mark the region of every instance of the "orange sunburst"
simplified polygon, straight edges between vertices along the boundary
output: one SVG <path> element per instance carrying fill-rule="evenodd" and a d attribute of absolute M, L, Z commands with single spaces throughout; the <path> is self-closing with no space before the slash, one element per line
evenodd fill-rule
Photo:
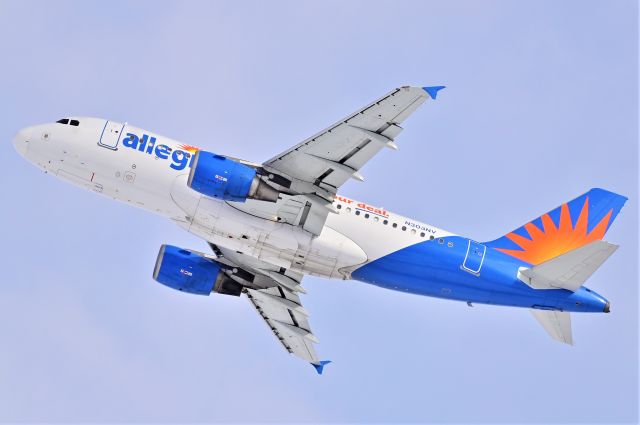
<path fill-rule="evenodd" d="M 524 227 L 530 235 L 530 239 L 512 232 L 505 236 L 519 246 L 521 250 L 497 248 L 497 250 L 532 264 L 536 265 L 597 240 L 601 240 L 604 236 L 613 212 L 612 208 L 588 234 L 589 198 L 587 196 L 574 228 L 567 203 L 561 206 L 559 225 L 556 226 L 549 214 L 544 214 L 541 218 L 543 229 L 539 228 L 531 222 L 524 225 Z"/>
<path fill-rule="evenodd" d="M 200 149 L 197 147 L 185 144 L 181 144 L 180 146 L 179 144 L 179 148 L 185 151 L 193 153 L 197 152 Z"/>

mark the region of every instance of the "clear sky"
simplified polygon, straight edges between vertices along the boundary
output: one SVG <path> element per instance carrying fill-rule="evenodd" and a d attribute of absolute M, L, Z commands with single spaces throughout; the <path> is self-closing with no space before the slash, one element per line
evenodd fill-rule
<path fill-rule="evenodd" d="M 638 421 L 638 13 L 636 1 L 553 1 L 285 2 L 0 2 L 0 74 L 2 179 L 0 313 L 0 421 L 151 422 L 623 422 Z M 19 157 L 9 142 L 19 128 L 72 115 L 90 115 L 124 121 L 211 151 L 261 162 L 400 85 L 447 85 L 436 102 L 427 103 L 405 123 L 398 152 L 384 151 L 362 170 L 366 183 L 348 182 L 341 193 L 482 241 L 493 239 L 593 187 L 603 187 L 630 197 L 606 239 L 622 246 L 588 284 L 612 301 L 612 314 L 573 315 L 575 347 L 554 343 L 526 310 L 466 304 L 398 293 L 359 283 L 307 278 L 305 302 L 323 357 L 334 361 L 322 376 L 283 350 L 245 300 L 226 296 L 196 297 L 170 290 L 151 279 L 155 257 L 162 242 L 206 251 L 206 244 L 164 219 L 82 190 L 42 173 Z"/>

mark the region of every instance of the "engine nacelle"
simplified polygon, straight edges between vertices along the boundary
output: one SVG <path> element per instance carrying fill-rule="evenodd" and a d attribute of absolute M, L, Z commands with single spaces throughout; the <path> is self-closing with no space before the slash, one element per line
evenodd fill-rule
<path fill-rule="evenodd" d="M 229 277 L 221 264 L 196 252 L 169 245 L 162 245 L 159 252 L 154 270 L 153 277 L 156 281 L 174 289 L 185 292 L 202 295 L 208 295 L 212 292 L 230 295 L 239 296 L 242 290 L 242 285 Z"/>
<path fill-rule="evenodd" d="M 278 201 L 278 192 L 259 178 L 254 168 L 229 158 L 209 152 L 198 150 L 195 155 L 187 183 L 189 187 L 207 196 L 230 201 L 243 202 L 249 199 L 254 199 L 274 202 Z"/>

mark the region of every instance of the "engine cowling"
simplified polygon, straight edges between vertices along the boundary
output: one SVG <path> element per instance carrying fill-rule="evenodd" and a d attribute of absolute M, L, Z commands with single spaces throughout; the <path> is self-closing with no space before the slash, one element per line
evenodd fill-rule
<path fill-rule="evenodd" d="M 243 202 L 249 199 L 254 199 L 274 202 L 278 201 L 278 191 L 273 188 L 259 178 L 254 168 L 229 158 L 209 152 L 200 150 L 196 152 L 187 183 L 189 187 L 205 195 L 224 200 L 239 202 Z"/>
<path fill-rule="evenodd" d="M 154 280 L 176 290 L 201 295 L 208 295 L 213 292 L 229 295 L 240 296 L 242 289 L 242 285 L 231 278 L 226 274 L 223 265 L 196 252 L 169 245 L 162 245 L 158 254 L 153 275 Z"/>

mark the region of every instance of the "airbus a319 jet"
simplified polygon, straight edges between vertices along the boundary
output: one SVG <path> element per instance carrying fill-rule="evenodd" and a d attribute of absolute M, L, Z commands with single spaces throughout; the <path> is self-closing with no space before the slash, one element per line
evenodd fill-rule
<path fill-rule="evenodd" d="M 593 189 L 493 241 L 480 242 L 339 194 L 338 190 L 348 179 L 363 180 L 360 169 L 383 149 L 397 150 L 396 139 L 403 129 L 400 125 L 426 101 L 433 102 L 443 86 L 426 87 L 400 87 L 309 138 L 260 164 L 203 150 L 131 125 L 98 118 L 74 117 L 21 129 L 12 141 L 17 151 L 35 166 L 70 183 L 164 216 L 209 244 L 212 252 L 201 252 L 170 245 L 161 245 L 152 277 L 160 283 L 179 291 L 201 295 L 218 294 L 240 297 L 243 293 L 285 349 L 312 364 L 320 374 L 326 363 L 316 353 L 308 311 L 303 308 L 299 294 L 306 293 L 301 283 L 305 274 L 340 280 L 356 280 L 398 291 L 466 302 L 528 308 L 552 338 L 572 345 L 570 312 L 609 313 L 610 302 L 583 284 L 618 247 L 602 239 L 628 198 L 606 190 Z"/>

